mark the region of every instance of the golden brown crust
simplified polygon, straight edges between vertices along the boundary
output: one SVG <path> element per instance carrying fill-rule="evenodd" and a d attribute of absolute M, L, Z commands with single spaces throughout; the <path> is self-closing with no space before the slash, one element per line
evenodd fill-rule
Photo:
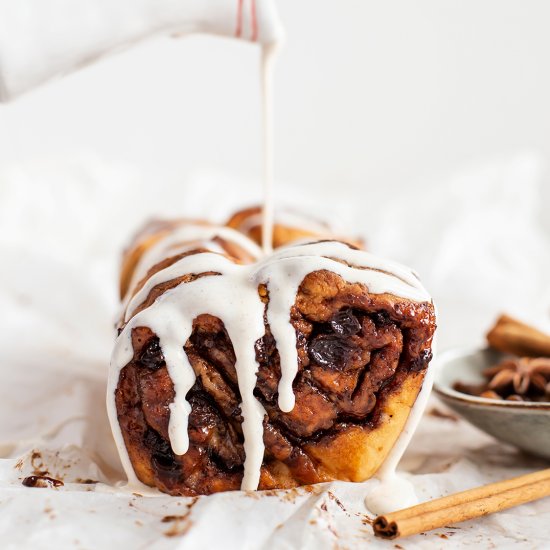
<path fill-rule="evenodd" d="M 365 481 L 373 476 L 385 460 L 391 450 L 392 446 L 389 442 L 396 441 L 404 427 L 411 409 L 422 386 L 424 373 L 416 373 L 405 379 L 399 391 L 394 392 L 388 396 L 380 411 L 380 420 L 374 428 L 367 430 L 359 426 L 350 426 L 335 437 L 316 445 L 311 446 L 305 445 L 305 451 L 316 459 L 326 470 L 331 479 L 335 479 L 356 482 Z"/>
<path fill-rule="evenodd" d="M 356 239 L 349 240 L 338 236 L 334 234 L 328 225 L 321 224 L 317 222 L 314 223 L 315 229 L 309 224 L 305 223 L 301 224 L 289 225 L 278 221 L 276 216 L 273 232 L 273 240 L 272 245 L 274 249 L 304 239 L 331 238 L 338 239 L 358 247 L 362 248 L 363 244 L 360 240 Z M 241 232 L 260 245 L 262 244 L 262 228 L 259 219 L 262 209 L 258 205 L 235 212 L 227 222 L 226 225 Z"/>
<path fill-rule="evenodd" d="M 202 220 L 176 219 L 178 220 L 153 220 L 146 224 L 135 236 L 123 255 L 121 267 L 120 284 L 120 296 L 123 300 L 129 291 L 137 267 L 144 254 L 161 240 L 179 227 L 183 227 L 190 224 L 208 227 L 214 227 L 213 225 Z M 249 263 L 255 259 L 249 253 L 237 244 L 221 237 L 216 237 L 211 240 L 220 247 L 228 257 L 239 263 Z M 143 286 L 144 282 L 158 271 L 167 267 L 191 252 L 200 252 L 205 250 L 201 245 L 197 244 L 197 248 L 182 254 L 174 253 L 168 253 L 162 261 L 151 267 L 143 280 L 138 282 L 132 290 L 134 294 Z"/>
<path fill-rule="evenodd" d="M 119 289 L 121 298 L 125 297 L 129 289 L 133 274 L 140 260 L 145 252 L 159 241 L 167 232 L 160 232 L 155 234 L 145 237 L 128 248 L 124 253 L 121 268 L 120 284 Z"/>

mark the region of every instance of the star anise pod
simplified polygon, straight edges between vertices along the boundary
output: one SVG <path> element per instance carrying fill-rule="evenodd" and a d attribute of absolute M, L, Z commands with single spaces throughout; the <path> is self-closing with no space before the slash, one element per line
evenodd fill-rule
<path fill-rule="evenodd" d="M 514 395 L 524 400 L 531 400 L 536 397 L 539 401 L 542 396 L 550 397 L 550 358 L 525 358 L 507 359 L 498 364 L 482 371 L 488 380 L 487 390 L 492 391 L 504 398 L 517 400 Z"/>

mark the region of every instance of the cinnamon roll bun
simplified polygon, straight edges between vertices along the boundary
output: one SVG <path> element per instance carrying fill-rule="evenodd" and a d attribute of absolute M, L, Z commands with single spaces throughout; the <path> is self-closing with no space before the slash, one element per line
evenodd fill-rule
<path fill-rule="evenodd" d="M 112 428 L 128 478 L 173 495 L 196 495 L 228 490 L 286 488 L 332 480 L 362 481 L 372 476 L 387 458 L 402 431 L 419 392 L 432 357 L 431 346 L 436 324 L 433 303 L 415 274 L 403 266 L 376 257 L 343 242 L 325 240 L 305 242 L 281 248 L 263 258 L 256 244 L 235 229 L 196 222 L 157 223 L 141 233 L 126 253 L 120 282 L 125 306 L 111 363 L 107 400 Z"/>

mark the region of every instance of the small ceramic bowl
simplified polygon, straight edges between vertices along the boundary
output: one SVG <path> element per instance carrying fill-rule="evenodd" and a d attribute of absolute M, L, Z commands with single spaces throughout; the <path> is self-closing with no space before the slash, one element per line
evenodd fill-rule
<path fill-rule="evenodd" d="M 439 398 L 452 409 L 478 428 L 502 441 L 516 446 L 534 455 L 550 459 L 550 402 L 518 402 L 477 397 L 459 392 L 452 388 L 456 381 L 468 384 L 479 384 L 485 382 L 481 370 L 494 365 L 505 356 L 492 350 L 477 350 L 452 350 L 441 354 L 437 360 L 434 389 Z"/>

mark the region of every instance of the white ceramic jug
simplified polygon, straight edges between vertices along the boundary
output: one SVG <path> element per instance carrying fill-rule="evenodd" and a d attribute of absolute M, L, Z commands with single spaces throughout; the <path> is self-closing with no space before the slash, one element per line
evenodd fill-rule
<path fill-rule="evenodd" d="M 68 73 L 109 53 L 129 46 L 152 36 L 162 34 L 183 35 L 197 32 L 218 34 L 268 44 L 279 41 L 284 33 L 273 0 L 0 0 L 0 101 L 7 101 L 51 78 Z"/>

